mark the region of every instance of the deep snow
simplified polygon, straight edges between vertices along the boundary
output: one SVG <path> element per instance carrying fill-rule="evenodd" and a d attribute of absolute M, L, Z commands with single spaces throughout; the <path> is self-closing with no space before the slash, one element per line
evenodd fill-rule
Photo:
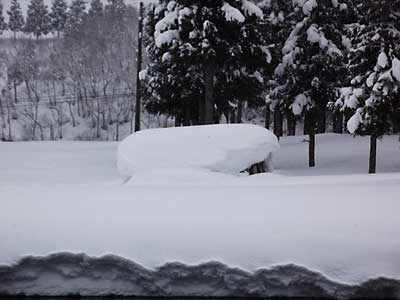
<path fill-rule="evenodd" d="M 397 137 L 385 137 L 378 147 L 378 175 L 367 175 L 368 151 L 368 138 L 353 138 L 347 135 L 317 135 L 317 169 L 307 169 L 307 144 L 304 137 L 281 138 L 281 148 L 275 157 L 275 173 L 243 177 L 214 173 L 215 177 L 206 180 L 200 171 L 197 181 L 181 177 L 171 183 L 168 179 L 171 174 L 166 173 L 164 182 L 153 182 L 151 174 L 137 183 L 126 185 L 117 173 L 116 162 L 117 143 L 54 142 L 0 143 L 0 260 L 0 264 L 13 264 L 25 255 L 43 255 L 63 251 L 97 256 L 115 254 L 134 261 L 150 269 L 172 261 L 193 264 L 214 260 L 249 271 L 290 263 L 301 265 L 318 272 L 337 282 L 356 283 L 381 276 L 400 279 L 400 268 L 398 252 L 400 245 L 399 191 L 400 177 L 400 165 L 399 153 L 400 147 Z M 47 282 L 49 273 L 36 273 L 29 267 L 26 276 L 32 272 L 43 282 Z"/>
<path fill-rule="evenodd" d="M 118 148 L 117 164 L 120 173 L 125 177 L 133 177 L 133 183 L 144 174 L 151 172 L 151 177 L 155 176 L 155 171 L 161 170 L 164 176 L 173 173 L 171 169 L 184 171 L 187 177 L 189 170 L 201 176 L 207 176 L 205 170 L 230 174 L 239 174 L 256 163 L 265 162 L 267 169 L 272 169 L 271 162 L 271 156 L 279 147 L 278 139 L 272 132 L 260 126 L 249 124 L 220 124 L 214 125 L 184 127 L 153 129 L 139 131 L 129 136 L 121 142 Z M 148 175 L 146 180 L 153 181 Z"/>

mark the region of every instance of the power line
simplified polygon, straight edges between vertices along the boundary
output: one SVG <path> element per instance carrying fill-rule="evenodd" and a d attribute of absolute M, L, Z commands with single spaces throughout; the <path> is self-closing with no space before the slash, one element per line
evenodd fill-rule
<path fill-rule="evenodd" d="M 59 100 L 57 99 L 66 100 L 74 100 L 80 97 L 81 98 L 92 98 L 107 97 L 111 97 L 123 95 L 130 95 L 134 93 L 129 93 L 125 90 L 121 90 L 119 91 L 114 91 L 113 94 L 109 95 L 100 94 L 96 96 L 91 95 L 87 96 L 83 94 L 79 95 L 70 93 L 71 94 L 54 95 L 53 93 L 53 96 L 49 95 L 45 95 L 40 97 L 40 98 L 45 99 L 52 99 Z M 32 103 L 32 102 L 31 98 L 24 97 L 22 98 L 18 98 L 18 102 L 16 103 Z M 22 99 L 24 101 L 19 101 Z"/>
<path fill-rule="evenodd" d="M 9 104 L 10 107 L 26 107 L 34 105 L 40 106 L 47 105 L 51 107 L 51 106 L 55 106 L 58 104 L 69 103 L 77 101 L 80 99 L 79 98 L 75 96 L 75 97 L 68 98 L 62 97 L 61 100 L 49 101 L 37 101 L 39 102 L 31 101 L 24 101 L 16 103 Z M 84 97 L 79 100 L 83 102 L 91 101 L 104 101 L 118 99 L 125 97 L 131 96 L 134 94 L 132 93 L 125 93 L 123 94 L 116 94 L 107 96 L 101 95 L 103 96 L 90 96 L 87 98 Z M 6 106 L 3 103 L 2 107 Z"/>

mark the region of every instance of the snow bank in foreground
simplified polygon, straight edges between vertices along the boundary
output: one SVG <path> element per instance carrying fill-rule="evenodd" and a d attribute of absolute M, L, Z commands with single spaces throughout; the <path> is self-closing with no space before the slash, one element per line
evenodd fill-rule
<path fill-rule="evenodd" d="M 276 136 L 266 129 L 256 125 L 246 124 L 226 124 L 224 125 L 212 125 L 144 130 L 133 134 L 125 139 L 118 148 L 118 169 L 123 176 L 130 177 L 134 174 L 163 169 L 204 169 L 217 172 L 237 174 L 254 164 L 265 160 L 280 147 Z"/>
<path fill-rule="evenodd" d="M 13 266 L 0 266 L 0 295 L 29 295 L 56 296 L 74 295 L 87 296 L 108 296 L 106 295 L 161 297 L 265 297 L 301 297 L 347 299 L 352 298 L 398 298 L 400 294 L 400 282 L 381 278 L 368 281 L 360 285 L 348 285 L 333 282 L 320 274 L 299 266 L 293 265 L 278 266 L 267 269 L 260 269 L 254 272 L 249 272 L 236 268 L 232 268 L 218 262 L 210 262 L 197 265 L 187 265 L 180 263 L 169 263 L 152 270 L 120 257 L 111 255 L 100 257 L 90 257 L 84 254 L 58 253 L 43 257 L 26 257 Z"/>
<path fill-rule="evenodd" d="M 290 263 L 305 266 L 339 282 L 358 283 L 381 276 L 389 278 L 400 279 L 399 253 L 400 243 L 399 193 L 400 177 L 398 173 L 372 176 L 366 175 L 339 176 L 309 177 L 291 177 L 287 184 L 286 176 L 267 173 L 243 178 L 231 176 L 235 181 L 219 179 L 205 186 L 173 184 L 161 186 L 156 183 L 152 186 L 133 186 L 117 184 L 55 185 L 9 185 L 0 187 L 0 263 L 11 264 L 28 255 L 44 255 L 57 252 L 67 251 L 95 256 L 114 254 L 136 262 L 147 268 L 154 268 L 169 262 L 177 261 L 188 264 L 196 264 L 212 260 L 249 271 Z"/>

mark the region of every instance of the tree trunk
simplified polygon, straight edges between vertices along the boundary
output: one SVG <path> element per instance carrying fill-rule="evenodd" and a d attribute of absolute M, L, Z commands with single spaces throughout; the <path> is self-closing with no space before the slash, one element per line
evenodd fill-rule
<path fill-rule="evenodd" d="M 267 103 L 265 110 L 265 127 L 266 129 L 270 129 L 270 108 L 268 104 Z"/>
<path fill-rule="evenodd" d="M 236 117 L 235 110 L 233 107 L 230 112 L 230 123 L 236 123 Z"/>
<path fill-rule="evenodd" d="M 183 118 L 183 126 L 190 126 L 191 116 L 190 104 L 186 101 L 184 99 L 184 103 L 183 107 L 184 111 Z"/>
<path fill-rule="evenodd" d="M 17 85 L 15 81 L 13 82 L 14 96 L 14 100 L 16 104 L 18 100 L 17 93 Z"/>
<path fill-rule="evenodd" d="M 11 110 L 9 101 L 6 102 L 7 106 L 7 113 L 8 129 L 8 141 L 12 141 L 12 137 L 11 120 Z"/>
<path fill-rule="evenodd" d="M 325 133 L 326 131 L 326 105 L 322 105 L 319 107 L 319 111 L 318 126 L 317 133 Z"/>
<path fill-rule="evenodd" d="M 175 116 L 175 127 L 180 127 L 183 123 L 183 117 L 181 111 L 179 114 L 178 112 Z"/>
<path fill-rule="evenodd" d="M 308 133 L 309 127 L 308 129 L 309 125 L 309 113 L 306 111 L 304 115 L 303 131 L 303 135 L 307 135 Z"/>
<path fill-rule="evenodd" d="M 398 111 L 397 111 L 393 113 L 391 117 L 392 117 L 393 131 L 394 134 L 396 134 L 400 132 L 400 112 Z"/>
<path fill-rule="evenodd" d="M 370 148 L 369 167 L 369 174 L 375 174 L 376 172 L 376 164 L 377 146 L 377 136 L 374 134 L 372 134 L 370 138 Z"/>
<path fill-rule="evenodd" d="M 204 99 L 199 99 L 198 106 L 198 124 L 200 125 L 204 125 L 205 123 L 205 118 L 204 120 L 205 112 L 205 103 Z"/>
<path fill-rule="evenodd" d="M 50 129 L 49 127 L 50 131 L 50 140 L 54 141 L 55 139 L 54 129 L 54 125 L 51 121 L 50 125 Z"/>
<path fill-rule="evenodd" d="M 352 116 L 352 114 L 350 113 L 346 113 L 344 116 L 345 132 L 349 133 L 348 129 L 347 128 L 347 124 L 350 119 Z"/>
<path fill-rule="evenodd" d="M 72 121 L 72 125 L 75 129 L 76 125 L 75 119 L 74 115 L 70 101 L 67 102 L 69 109 L 70 114 Z"/>
<path fill-rule="evenodd" d="M 315 131 L 311 129 L 310 131 L 309 138 L 310 139 L 309 144 L 309 167 L 315 167 L 315 133 L 312 131 Z"/>
<path fill-rule="evenodd" d="M 119 120 L 117 120 L 116 125 L 116 135 L 115 140 L 118 141 L 119 141 Z"/>
<path fill-rule="evenodd" d="M 215 69 L 215 65 L 213 61 L 208 61 L 210 62 L 205 63 L 204 70 L 204 79 L 205 89 L 204 110 L 204 124 L 214 124 L 214 81 Z"/>
<path fill-rule="evenodd" d="M 237 119 L 236 122 L 237 123 L 239 124 L 242 123 L 243 107 L 243 103 L 242 101 L 238 101 Z"/>
<path fill-rule="evenodd" d="M 343 133 L 343 117 L 342 113 L 338 112 L 335 112 L 334 115 L 334 119 L 333 123 L 334 127 L 334 133 Z"/>
<path fill-rule="evenodd" d="M 296 120 L 294 114 L 290 111 L 288 111 L 286 115 L 287 117 L 287 128 L 288 130 L 287 135 L 290 136 L 295 136 L 296 128 Z"/>
<path fill-rule="evenodd" d="M 0 95 L 0 113 L 2 120 L 2 124 L 0 125 L 1 127 L 1 140 L 4 141 L 6 140 L 4 130 L 6 126 L 4 113 L 2 105 L 2 100 Z"/>
<path fill-rule="evenodd" d="M 224 116 L 226 120 L 226 123 L 229 124 L 230 122 L 230 113 L 228 109 L 225 109 L 223 113 Z"/>
<path fill-rule="evenodd" d="M 273 130 L 275 135 L 279 138 L 282 136 L 283 136 L 283 121 L 282 114 L 279 108 L 277 108 L 274 112 L 274 128 Z"/>
<path fill-rule="evenodd" d="M 315 136 L 316 120 L 315 111 L 308 111 L 307 113 L 306 111 L 307 123 L 306 130 L 307 130 L 309 137 L 309 167 L 315 167 L 315 141 L 316 137 Z"/>

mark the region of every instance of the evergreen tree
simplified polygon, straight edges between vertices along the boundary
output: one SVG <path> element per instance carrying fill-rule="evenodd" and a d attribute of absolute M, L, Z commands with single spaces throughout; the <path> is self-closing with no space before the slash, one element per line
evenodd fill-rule
<path fill-rule="evenodd" d="M 16 39 L 16 37 L 17 33 L 22 31 L 23 29 L 24 23 L 24 19 L 19 2 L 18 0 L 12 0 L 10 7 L 10 10 L 7 12 L 9 16 L 8 28 L 12 31 L 14 35 L 14 39 Z"/>
<path fill-rule="evenodd" d="M 274 90 L 279 84 L 274 79 L 274 71 L 281 61 L 282 59 L 282 50 L 285 42 L 290 33 L 291 30 L 299 20 L 299 15 L 295 10 L 291 2 L 278 0 L 262 1 L 260 5 L 266 17 L 266 22 L 264 22 L 262 31 L 266 40 L 273 41 L 269 48 L 272 56 L 272 61 L 270 71 L 272 79 L 266 83 L 266 87 L 271 90 Z M 295 135 L 296 121 L 291 110 L 284 103 L 280 97 L 269 97 L 273 95 L 268 95 L 268 101 L 266 101 L 266 125 L 269 126 L 270 111 L 273 110 L 273 129 L 276 136 L 281 137 L 283 134 L 283 117 L 286 113 L 288 135 Z"/>
<path fill-rule="evenodd" d="M 0 34 L 2 34 L 4 30 L 8 29 L 7 28 L 7 25 L 4 18 L 3 11 L 3 6 L 1 0 L 0 1 Z"/>
<path fill-rule="evenodd" d="M 66 0 L 53 0 L 50 14 L 52 31 L 57 32 L 58 38 L 60 35 L 60 33 L 64 31 L 67 19 L 67 8 L 68 8 Z"/>
<path fill-rule="evenodd" d="M 92 0 L 90 3 L 89 12 L 88 10 L 89 16 L 98 16 L 102 14 L 103 12 L 103 2 L 102 4 L 101 0 Z"/>
<path fill-rule="evenodd" d="M 282 48 L 282 59 L 275 71 L 275 78 L 277 85 L 271 96 L 296 115 L 305 114 L 305 129 L 309 137 L 309 167 L 315 167 L 315 133 L 325 131 L 326 115 L 326 107 L 329 101 L 334 101 L 336 88 L 341 85 L 340 80 L 345 74 L 346 43 L 343 36 L 345 19 L 348 13 L 348 5 L 343 2 L 327 0 L 317 0 L 299 1 L 293 1 L 293 7 L 295 24 L 292 28 L 288 37 Z"/>
<path fill-rule="evenodd" d="M 93 36 L 98 36 L 99 35 L 95 32 L 102 32 L 103 34 L 101 38 L 102 43 L 106 44 L 107 43 L 106 39 L 106 35 L 107 35 L 105 31 L 109 32 L 109 29 L 106 23 L 104 16 L 104 10 L 103 3 L 99 0 L 93 0 L 90 2 L 90 6 L 88 12 L 88 16 L 87 21 L 84 26 L 86 26 L 88 31 L 93 31 Z"/>
<path fill-rule="evenodd" d="M 105 11 L 109 14 L 118 17 L 122 16 L 126 11 L 127 8 L 124 0 L 108 0 L 108 2 L 106 6 L 105 7 Z"/>
<path fill-rule="evenodd" d="M 377 138 L 395 131 L 399 131 L 400 117 L 400 0 L 385 0 L 379 1 L 367 0 L 365 1 L 356 1 L 360 14 L 359 21 L 350 27 L 350 34 L 352 45 L 349 68 L 352 75 L 351 86 L 347 88 L 347 93 L 337 105 L 343 111 L 353 110 L 353 115 L 347 123 L 348 130 L 353 134 L 370 135 L 371 139 L 369 173 L 376 173 L 376 154 Z"/>
<path fill-rule="evenodd" d="M 106 21 L 108 25 L 107 32 L 108 30 L 107 36 L 114 40 L 119 39 L 121 35 L 123 35 L 125 31 L 125 27 L 127 23 L 125 22 L 127 10 L 127 6 L 125 5 L 124 0 L 108 0 L 108 2 L 104 9 L 105 13 Z M 109 42 L 112 43 L 112 41 Z"/>
<path fill-rule="evenodd" d="M 149 15 L 147 24 L 148 36 L 152 37 L 148 46 L 151 61 L 148 71 L 148 93 L 150 100 L 148 107 L 161 107 L 176 116 L 182 114 L 190 118 L 192 123 L 209 124 L 218 121 L 218 113 L 222 112 L 233 103 L 240 103 L 260 98 L 264 80 L 264 68 L 268 63 L 270 54 L 259 31 L 259 23 L 263 17 L 262 11 L 250 1 L 194 1 L 182 0 L 180 1 L 164 1 L 153 9 Z"/>
<path fill-rule="evenodd" d="M 43 0 L 31 0 L 30 4 L 28 5 L 28 9 L 26 23 L 24 28 L 24 32 L 28 34 L 33 34 L 37 39 L 41 36 L 49 33 L 51 28 L 50 25 L 50 19 L 47 6 L 45 5 Z"/>
<path fill-rule="evenodd" d="M 76 34 L 79 30 L 79 26 L 83 24 L 86 14 L 86 4 L 84 0 L 73 0 L 71 3 L 70 8 L 68 12 L 68 16 L 66 24 L 66 34 L 72 35 Z"/>

